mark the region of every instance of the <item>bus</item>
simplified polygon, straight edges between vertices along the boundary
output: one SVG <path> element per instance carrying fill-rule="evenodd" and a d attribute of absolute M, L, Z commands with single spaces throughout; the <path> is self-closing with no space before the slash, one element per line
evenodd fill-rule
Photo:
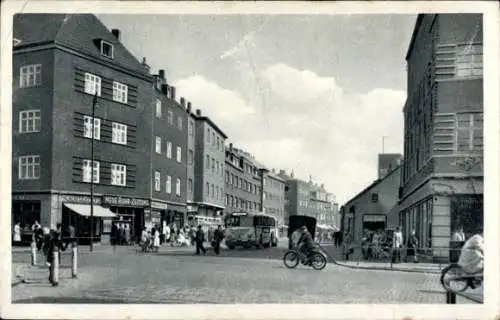
<path fill-rule="evenodd" d="M 225 218 L 225 238 L 226 246 L 230 249 L 240 246 L 246 249 L 253 247 L 260 248 L 268 248 L 272 246 L 277 246 L 278 242 L 277 231 L 277 221 L 274 217 L 261 213 L 236 212 L 227 215 Z"/>

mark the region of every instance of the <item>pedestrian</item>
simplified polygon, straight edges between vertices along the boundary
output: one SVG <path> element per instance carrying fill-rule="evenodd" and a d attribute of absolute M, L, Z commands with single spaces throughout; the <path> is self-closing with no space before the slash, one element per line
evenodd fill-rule
<path fill-rule="evenodd" d="M 352 245 L 352 238 L 350 233 L 347 233 L 344 239 L 343 244 L 345 260 L 347 261 L 349 260 L 349 256 L 354 253 L 354 249 Z"/>
<path fill-rule="evenodd" d="M 14 225 L 13 232 L 13 245 L 19 245 L 21 241 L 21 230 L 20 223 L 18 222 Z"/>
<path fill-rule="evenodd" d="M 417 251 L 418 245 L 418 239 L 417 239 L 415 230 L 412 230 L 407 242 L 407 258 L 412 257 L 413 261 L 413 263 L 418 263 Z"/>
<path fill-rule="evenodd" d="M 205 235 L 201 225 L 199 225 L 196 234 L 195 238 L 196 248 L 196 255 L 197 255 L 201 254 L 200 253 L 201 250 L 205 256 L 206 252 L 206 251 L 203 245 L 203 243 L 205 239 Z"/>
<path fill-rule="evenodd" d="M 224 237 L 224 234 L 221 225 L 218 225 L 218 227 L 215 231 L 214 233 L 213 246 L 214 251 L 218 256 L 220 253 L 220 244 L 222 241 Z"/>
<path fill-rule="evenodd" d="M 115 221 L 114 223 L 113 221 L 111 229 L 110 242 L 113 247 L 113 252 L 116 252 L 116 246 L 118 242 L 119 234 L 118 228 Z"/>
<path fill-rule="evenodd" d="M 160 242 L 160 232 L 158 228 L 159 227 L 153 228 L 152 234 L 153 232 L 153 247 L 156 252 L 159 252 Z"/>
<path fill-rule="evenodd" d="M 119 232 L 119 241 L 118 243 L 119 245 L 123 245 L 125 242 L 125 235 L 124 224 L 122 223 L 120 223 Z"/>
<path fill-rule="evenodd" d="M 452 236 L 450 241 L 463 242 L 465 241 L 465 235 L 463 231 L 463 227 L 461 226 L 459 226 L 455 231 Z"/>
<path fill-rule="evenodd" d="M 145 251 L 147 250 L 148 240 L 148 233 L 146 227 L 144 227 L 141 233 L 140 243 L 142 247 L 142 250 Z"/>
<path fill-rule="evenodd" d="M 401 230 L 400 232 L 400 227 L 396 227 L 396 229 L 393 235 L 392 246 L 393 250 L 392 261 L 394 263 L 399 263 L 401 260 L 401 256 L 400 252 L 402 247 L 403 241 L 403 236 Z"/>
<path fill-rule="evenodd" d="M 124 228 L 125 230 L 125 245 L 129 246 L 131 239 L 131 235 L 130 224 L 128 223 L 126 223 Z"/>

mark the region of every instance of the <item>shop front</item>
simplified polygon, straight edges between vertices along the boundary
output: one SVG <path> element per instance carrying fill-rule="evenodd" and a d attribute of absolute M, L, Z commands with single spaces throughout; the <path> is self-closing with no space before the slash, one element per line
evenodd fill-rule
<path fill-rule="evenodd" d="M 35 200 L 13 200 L 12 203 L 12 218 L 11 222 L 13 227 L 17 223 L 19 223 L 21 230 L 21 242 L 25 244 L 30 243 L 32 238 L 32 227 L 36 220 L 40 223 L 41 211 L 41 201 Z"/>
<path fill-rule="evenodd" d="M 372 232 L 381 231 L 385 231 L 386 227 L 386 222 L 387 218 L 386 215 L 382 214 L 364 214 L 362 219 L 362 227 L 364 231 Z"/>
<path fill-rule="evenodd" d="M 112 196 L 107 195 L 102 197 L 103 205 L 109 208 L 117 216 L 111 221 L 107 221 L 103 229 L 103 235 L 105 239 L 109 239 L 111 234 L 112 222 L 114 221 L 121 231 L 123 229 L 125 233 L 130 233 L 127 237 L 131 243 L 139 241 L 142 230 L 146 225 L 147 220 L 146 217 L 146 209 L 149 209 L 150 201 L 146 199 Z"/>
<path fill-rule="evenodd" d="M 156 201 L 152 200 L 154 201 L 151 201 L 151 211 L 149 220 L 151 220 L 151 226 L 155 226 L 159 227 L 161 232 L 163 232 L 163 231 L 166 226 L 166 221 L 165 217 L 167 213 L 168 205 L 167 203 Z"/>
<path fill-rule="evenodd" d="M 163 220 L 168 225 L 174 225 L 178 228 L 183 228 L 186 224 L 186 212 L 187 208 L 184 204 L 176 203 L 168 203 L 168 207 L 166 211 L 165 212 L 164 216 L 162 216 Z"/>

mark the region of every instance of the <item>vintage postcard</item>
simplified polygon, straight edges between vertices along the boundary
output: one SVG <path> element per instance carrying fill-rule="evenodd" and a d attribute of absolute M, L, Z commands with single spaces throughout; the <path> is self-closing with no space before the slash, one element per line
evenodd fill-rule
<path fill-rule="evenodd" d="M 1 318 L 120 319 L 499 319 L 498 205 L 499 143 L 499 4 L 492 2 L 264 2 L 2 1 L 2 61 L 1 156 L 2 243 Z"/>

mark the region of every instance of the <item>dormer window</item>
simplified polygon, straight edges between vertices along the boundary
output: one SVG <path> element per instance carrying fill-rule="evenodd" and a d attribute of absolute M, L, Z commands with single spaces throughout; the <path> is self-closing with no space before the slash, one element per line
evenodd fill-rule
<path fill-rule="evenodd" d="M 101 40 L 101 44 L 100 47 L 101 51 L 101 55 L 105 56 L 106 57 L 112 59 L 114 58 L 114 48 L 112 44 L 103 40 Z"/>

